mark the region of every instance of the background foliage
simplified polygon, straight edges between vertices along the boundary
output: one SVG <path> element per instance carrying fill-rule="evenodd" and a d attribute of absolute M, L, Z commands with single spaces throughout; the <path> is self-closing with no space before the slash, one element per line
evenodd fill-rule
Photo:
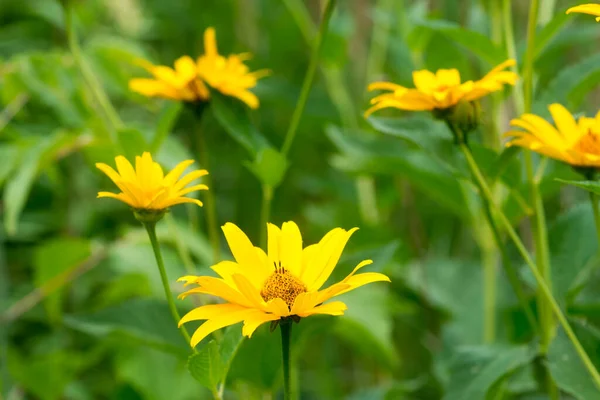
<path fill-rule="evenodd" d="M 384 113 L 368 122 L 361 115 L 367 104 L 366 83 L 383 78 L 410 86 L 412 69 L 458 67 L 464 77 L 477 78 L 508 57 L 502 33 L 502 1 L 340 0 L 323 51 L 316 80 L 287 161 L 265 148 L 280 148 L 301 88 L 321 3 L 316 0 L 223 0 L 219 1 L 99 0 L 75 1 L 73 21 L 85 65 L 101 85 L 90 87 L 70 50 L 61 3 L 53 0 L 6 0 L 0 3 L 0 177 L 3 225 L 0 258 L 0 397 L 10 399 L 175 399 L 210 398 L 228 369 L 225 398 L 267 398 L 281 388 L 279 337 L 264 327 L 238 347 L 240 327 L 233 327 L 200 344 L 201 354 L 186 366 L 189 350 L 170 319 L 150 246 L 142 228 L 123 203 L 95 199 L 96 192 L 113 186 L 94 166 L 94 162 L 113 162 L 115 137 L 128 156 L 150 148 L 169 169 L 182 159 L 198 158 L 194 138 L 200 130 L 207 140 L 219 225 L 232 220 L 258 242 L 262 181 L 281 182 L 274 195 L 271 222 L 297 221 L 310 244 L 333 227 L 362 227 L 353 237 L 336 273 L 344 277 L 359 259 L 374 258 L 374 269 L 390 275 L 393 284 L 368 286 L 344 296 L 349 308 L 344 318 L 314 317 L 296 326 L 293 341 L 300 395 L 307 399 L 544 399 L 539 388 L 539 364 L 546 364 L 565 397 L 586 400 L 600 397 L 561 329 L 557 329 L 546 360 L 536 357 L 536 339 L 501 270 L 497 252 L 483 226 L 476 191 L 444 125 L 423 114 Z M 600 276 L 595 255 L 598 249 L 591 211 L 581 190 L 562 186 L 554 179 L 576 179 L 571 169 L 549 160 L 540 178 L 549 224 L 553 290 L 595 363 L 600 368 Z M 172 102 L 143 98 L 128 91 L 127 80 L 144 73 L 134 62 L 140 57 L 169 66 L 180 54 L 198 55 L 202 50 L 202 31 L 214 25 L 221 53 L 252 51 L 251 69 L 268 68 L 273 72 L 254 89 L 261 99 L 261 109 L 250 112 L 231 100 L 216 97 L 199 128 L 188 109 Z M 535 50 L 535 111 L 547 116 L 546 105 L 556 101 L 593 116 L 597 110 L 600 53 L 595 54 L 600 27 L 590 18 L 563 15 L 570 2 L 559 1 L 554 13 L 543 7 Z M 472 141 L 475 155 L 487 174 L 498 179 L 503 206 L 525 238 L 530 238 L 528 193 L 517 152 L 502 154 L 497 137 L 515 114 L 509 90 L 484 101 L 484 122 Z M 205 210 L 178 206 L 159 226 L 159 234 L 171 279 L 187 273 L 209 274 L 211 251 L 207 240 Z M 484 340 L 483 263 L 494 263 L 498 271 L 495 340 Z M 513 2 L 511 11 L 519 61 L 525 49 L 527 2 Z M 94 90 L 105 92 L 118 111 L 118 120 L 104 114 Z M 525 290 L 533 305 L 535 283 L 525 268 L 520 268 Z M 182 311 L 208 298 L 179 301 Z M 519 267 L 522 259 L 510 252 Z M 182 288 L 173 282 L 174 294 Z"/>

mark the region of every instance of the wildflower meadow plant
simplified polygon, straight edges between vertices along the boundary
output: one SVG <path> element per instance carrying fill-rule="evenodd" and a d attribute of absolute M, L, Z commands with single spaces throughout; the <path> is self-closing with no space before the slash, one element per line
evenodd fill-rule
<path fill-rule="evenodd" d="M 75 1 L 8 0 L 3 4 L 0 49 L 0 142 L 3 228 L 0 234 L 0 398 L 49 400 L 110 398 L 155 400 L 296 399 L 600 399 L 600 272 L 600 113 L 596 103 L 600 73 L 600 4 L 569 5 L 549 0 L 466 2 L 304 0 L 204 2 Z"/>

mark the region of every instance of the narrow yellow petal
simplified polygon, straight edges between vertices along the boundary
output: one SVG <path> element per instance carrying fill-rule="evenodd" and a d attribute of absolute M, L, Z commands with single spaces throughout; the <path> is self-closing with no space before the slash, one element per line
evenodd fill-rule
<path fill-rule="evenodd" d="M 243 335 L 250 338 L 255 330 L 261 325 L 267 322 L 276 320 L 280 318 L 278 315 L 271 314 L 267 314 L 261 311 L 256 310 L 251 314 L 250 314 L 244 319 L 244 323 L 242 331 Z"/>
<path fill-rule="evenodd" d="M 194 347 L 207 336 L 218 329 L 238 323 L 244 320 L 247 316 L 252 314 L 253 310 L 251 309 L 242 309 L 244 310 L 235 311 L 228 313 L 226 313 L 209 320 L 200 326 L 194 333 L 191 339 L 191 346 Z"/>
<path fill-rule="evenodd" d="M 165 176 L 163 183 L 166 186 L 172 186 L 176 182 L 187 167 L 194 163 L 194 160 L 186 160 L 181 162 L 172 170 Z"/>
<path fill-rule="evenodd" d="M 215 28 L 210 27 L 205 30 L 204 35 L 204 51 L 207 56 L 212 57 L 218 56 Z"/>
<path fill-rule="evenodd" d="M 343 315 L 345 310 L 347 310 L 347 306 L 343 302 L 339 301 L 336 301 L 329 303 L 318 306 L 310 310 L 308 310 L 298 315 L 301 317 L 307 317 L 311 315 L 320 314 L 324 314 L 338 316 Z"/>
<path fill-rule="evenodd" d="M 227 303 L 225 304 L 219 304 L 207 305 L 196 308 L 190 311 L 182 317 L 178 324 L 179 327 L 185 323 L 192 321 L 198 320 L 202 320 L 211 319 L 217 317 L 222 314 L 248 309 L 236 304 Z"/>
<path fill-rule="evenodd" d="M 280 247 L 282 265 L 285 269 L 290 271 L 294 276 L 298 276 L 301 270 L 302 254 L 302 237 L 298 227 L 293 221 L 283 223 L 281 231 L 281 249 Z"/>
<path fill-rule="evenodd" d="M 259 289 L 252 285 L 252 284 L 244 274 L 239 273 L 233 275 L 232 278 L 235 283 L 238 290 L 251 303 L 253 307 L 258 309 L 262 309 L 264 301 L 260 294 Z"/>
<path fill-rule="evenodd" d="M 254 268 L 258 265 L 260 261 L 252 244 L 244 232 L 233 223 L 227 223 L 221 227 L 233 255 L 238 264 L 239 264 L 244 268 Z"/>
<path fill-rule="evenodd" d="M 383 274 L 374 272 L 366 272 L 358 275 L 354 275 L 348 279 L 345 283 L 351 286 L 335 294 L 340 295 L 364 285 L 375 282 L 379 282 L 381 281 L 386 282 L 390 282 L 390 278 Z"/>

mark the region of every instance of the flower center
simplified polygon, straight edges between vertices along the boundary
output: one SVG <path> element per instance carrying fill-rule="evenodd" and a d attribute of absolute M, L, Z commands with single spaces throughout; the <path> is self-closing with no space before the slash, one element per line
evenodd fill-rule
<path fill-rule="evenodd" d="M 294 301 L 299 294 L 306 292 L 306 287 L 302 282 L 279 264 L 272 275 L 267 278 L 260 293 L 262 297 L 266 302 L 276 298 L 280 298 L 285 301 L 285 302 L 290 310 L 293 305 Z"/>
<path fill-rule="evenodd" d="M 599 135 L 595 132 L 589 130 L 587 134 L 583 135 L 575 145 L 573 148 L 581 152 L 586 153 L 597 155 L 600 155 L 600 139 Z"/>

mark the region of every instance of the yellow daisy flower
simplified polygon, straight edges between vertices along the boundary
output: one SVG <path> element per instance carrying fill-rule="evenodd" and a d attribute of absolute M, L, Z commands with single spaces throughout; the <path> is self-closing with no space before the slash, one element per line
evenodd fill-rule
<path fill-rule="evenodd" d="M 106 174 L 117 186 L 122 191 L 117 194 L 109 192 L 98 192 L 98 198 L 105 197 L 115 198 L 129 205 L 137 210 L 160 211 L 180 203 L 194 203 L 201 207 L 203 203 L 196 199 L 189 198 L 184 196 L 195 191 L 209 189 L 205 184 L 197 184 L 189 187 L 185 187 L 196 179 L 208 174 L 207 170 L 195 170 L 180 178 L 185 169 L 192 164 L 194 160 L 187 160 L 180 163 L 165 176 L 160 165 L 154 162 L 149 152 L 144 152 L 142 156 L 137 156 L 135 169 L 125 157 L 119 156 L 115 158 L 118 172 L 108 165 L 103 163 L 97 163 L 96 167 Z"/>
<path fill-rule="evenodd" d="M 195 347 L 201 340 L 214 331 L 244 321 L 243 334 L 249 337 L 263 323 L 289 318 L 295 320 L 317 314 L 342 315 L 347 308 L 343 302 L 335 301 L 323 304 L 327 300 L 369 283 L 380 281 L 390 281 L 388 277 L 380 273 L 371 272 L 356 274 L 359 269 L 373 262 L 365 259 L 343 280 L 321 290 L 335 268 L 347 242 L 357 227 L 348 231 L 337 227 L 325 235 L 319 243 L 302 248 L 302 236 L 295 222 L 285 222 L 281 228 L 268 223 L 268 253 L 254 246 L 243 232 L 234 224 L 228 222 L 222 228 L 235 260 L 220 262 L 211 268 L 221 277 L 195 276 L 186 276 L 179 279 L 187 283 L 199 286 L 181 294 L 180 298 L 200 293 L 222 297 L 227 303 L 202 306 L 192 310 L 181 319 L 179 325 L 196 320 L 208 320 L 195 331 L 190 346 Z"/>
<path fill-rule="evenodd" d="M 133 91 L 149 97 L 159 97 L 174 100 L 178 100 L 191 102 L 208 100 L 209 96 L 209 91 L 203 81 L 199 78 L 196 64 L 192 58 L 188 56 L 183 56 L 176 60 L 173 69 L 169 67 L 160 65 L 156 66 L 142 59 L 140 63 L 145 69 L 153 75 L 154 79 L 146 78 L 134 78 L 129 81 L 129 88 Z"/>
<path fill-rule="evenodd" d="M 259 105 L 259 101 L 257 96 L 248 90 L 256 86 L 257 80 L 269 74 L 269 70 L 261 70 L 254 72 L 249 72 L 248 68 L 243 62 L 251 57 L 249 53 L 230 55 L 226 58 L 218 53 L 216 38 L 216 34 L 214 28 L 210 27 L 204 31 L 204 48 L 205 54 L 199 57 L 197 61 L 197 68 L 199 76 L 211 87 L 226 95 L 237 98 L 245 103 L 251 108 L 256 109 Z"/>
<path fill-rule="evenodd" d="M 600 21 L 600 4 L 585 4 L 577 6 L 568 9 L 566 12 L 567 14 L 574 13 L 582 13 L 591 15 L 596 16 L 596 21 Z"/>
<path fill-rule="evenodd" d="M 366 111 L 365 116 L 369 116 L 375 111 L 385 108 L 394 108 L 412 111 L 431 111 L 451 108 L 461 101 L 473 101 L 493 92 L 501 90 L 504 84 L 515 85 L 518 75 L 505 69 L 516 64 L 514 60 L 507 60 L 492 70 L 479 81 L 467 81 L 462 83 L 459 71 L 455 69 L 441 69 L 434 73 L 427 70 L 421 70 L 413 72 L 413 78 L 415 89 L 408 88 L 389 82 L 376 82 L 369 85 L 367 90 L 387 90 L 391 92 L 377 96 L 370 101 L 373 106 Z"/>
<path fill-rule="evenodd" d="M 554 126 L 539 116 L 531 114 L 525 114 L 519 118 L 511 120 L 511 125 L 523 130 L 512 130 L 504 134 L 512 138 L 506 146 L 520 146 L 544 155 L 564 162 L 576 167 L 600 167 L 600 111 L 595 118 L 580 117 L 577 122 L 568 110 L 560 104 L 552 104 L 548 107 L 556 125 Z"/>

